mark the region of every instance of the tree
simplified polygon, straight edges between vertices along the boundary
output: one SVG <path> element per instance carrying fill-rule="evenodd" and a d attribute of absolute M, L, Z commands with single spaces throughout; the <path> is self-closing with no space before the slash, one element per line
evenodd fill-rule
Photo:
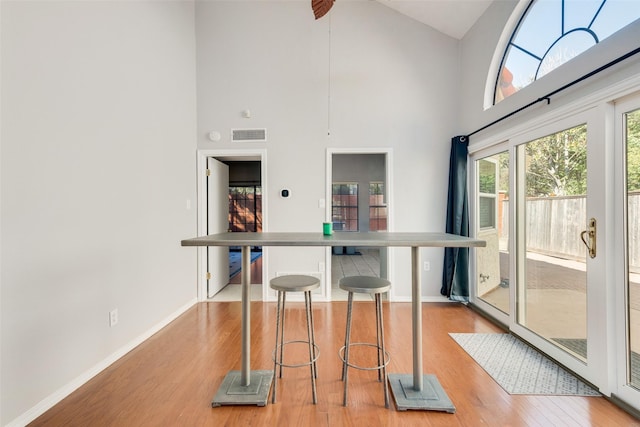
<path fill-rule="evenodd" d="M 640 190 L 640 110 L 637 110 L 626 115 L 626 145 L 627 167 L 627 191 L 636 191 Z"/>
<path fill-rule="evenodd" d="M 586 163 L 587 131 L 586 125 L 581 125 L 576 127 L 543 137 L 526 144 L 526 168 L 527 196 L 533 197 L 581 195 L 586 193 L 586 179 L 587 167 Z"/>

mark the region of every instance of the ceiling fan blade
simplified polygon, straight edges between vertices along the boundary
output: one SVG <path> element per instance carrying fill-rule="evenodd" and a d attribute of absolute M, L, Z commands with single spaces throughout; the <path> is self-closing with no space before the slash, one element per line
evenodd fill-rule
<path fill-rule="evenodd" d="M 312 7 L 314 14 L 316 20 L 324 16 L 331 8 L 336 0 L 312 0 Z"/>

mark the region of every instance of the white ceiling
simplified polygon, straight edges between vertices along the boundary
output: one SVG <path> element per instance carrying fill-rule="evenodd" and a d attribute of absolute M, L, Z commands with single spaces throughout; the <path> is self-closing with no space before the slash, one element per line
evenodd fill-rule
<path fill-rule="evenodd" d="M 441 32 L 457 39 L 461 39 L 494 0 L 375 0 L 380 3 L 416 20 L 432 27 Z"/>
<path fill-rule="evenodd" d="M 493 2 L 503 0 L 374 0 L 383 5 L 396 10 L 400 13 L 425 24 L 445 34 L 460 40 Z M 311 9 L 311 0 L 288 0 L 290 1 L 307 2 Z M 372 1 L 370 0 L 335 0 L 339 2 L 348 1 Z M 232 0 L 236 1 L 274 1 L 272 0 Z M 230 1 L 228 0 L 201 0 L 205 1 Z"/>

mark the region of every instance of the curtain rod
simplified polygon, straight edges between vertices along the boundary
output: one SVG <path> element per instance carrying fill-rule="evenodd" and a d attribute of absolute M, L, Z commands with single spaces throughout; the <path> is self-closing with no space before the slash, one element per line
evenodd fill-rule
<path fill-rule="evenodd" d="M 524 110 L 538 103 L 546 100 L 549 105 L 551 101 L 550 97 L 578 83 L 615 65 L 640 52 L 640 47 L 635 49 L 584 75 L 561 87 L 551 92 L 504 116 L 466 135 L 469 137 L 490 127 Z"/>

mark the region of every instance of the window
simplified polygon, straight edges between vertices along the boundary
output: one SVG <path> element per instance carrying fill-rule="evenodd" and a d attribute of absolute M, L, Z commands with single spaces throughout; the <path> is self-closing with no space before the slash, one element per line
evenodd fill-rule
<path fill-rule="evenodd" d="M 496 228 L 497 216 L 497 204 L 498 200 L 497 193 L 497 184 L 498 172 L 497 161 L 492 158 L 478 160 L 478 192 L 479 196 L 478 200 L 479 206 L 479 229 Z"/>
<path fill-rule="evenodd" d="M 371 182 L 369 186 L 369 231 L 387 231 L 387 206 L 385 202 L 384 182 Z"/>
<path fill-rule="evenodd" d="M 358 231 L 358 183 L 334 183 L 332 186 L 332 213 L 333 229 L 339 231 Z"/>
<path fill-rule="evenodd" d="M 495 82 L 493 104 L 497 103 L 592 47 L 616 32 L 625 27 L 640 17 L 640 2 L 625 0 L 531 0 L 524 10 L 521 18 L 512 33 L 503 55 Z"/>
<path fill-rule="evenodd" d="M 262 231 L 261 223 L 262 221 L 262 214 L 261 210 L 262 204 L 261 186 L 230 186 L 229 191 L 229 229 L 234 232 L 258 232 Z"/>

